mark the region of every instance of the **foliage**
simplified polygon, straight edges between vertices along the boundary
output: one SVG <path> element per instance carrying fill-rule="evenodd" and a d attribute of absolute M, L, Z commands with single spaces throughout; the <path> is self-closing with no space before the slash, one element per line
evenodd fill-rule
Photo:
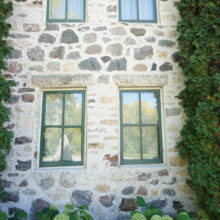
<path fill-rule="evenodd" d="M 11 147 L 11 140 L 13 136 L 12 132 L 7 130 L 6 126 L 5 128 L 5 123 L 10 120 L 9 119 L 10 113 L 9 109 L 5 106 L 4 107 L 4 102 L 5 102 L 9 101 L 11 97 L 11 93 L 10 89 L 12 85 L 14 85 L 15 84 L 11 81 L 6 80 L 2 74 L 2 70 L 6 70 L 6 64 L 5 59 L 10 52 L 12 48 L 8 47 L 8 46 L 5 39 L 6 39 L 9 34 L 10 25 L 6 22 L 6 20 L 10 15 L 12 11 L 12 4 L 7 1 L 3 0 L 0 0 L 0 55 L 0 172 L 1 172 L 5 169 L 6 165 L 6 163 L 5 159 Z M 0 200 L 5 194 L 4 195 L 3 185 L 0 179 Z"/>
<path fill-rule="evenodd" d="M 177 5 L 180 15 L 180 20 L 177 29 L 179 33 L 178 39 L 180 47 L 180 66 L 185 76 L 185 87 L 180 93 L 178 97 L 181 101 L 181 104 L 184 109 L 187 118 L 181 132 L 181 139 L 177 146 L 182 157 L 188 160 L 188 170 L 191 178 L 187 182 L 197 194 L 199 206 L 207 212 L 211 219 L 218 219 L 220 214 L 220 149 L 220 128 L 219 124 L 220 118 L 220 0 L 181 0 Z"/>
<path fill-rule="evenodd" d="M 132 215 L 131 220 L 146 220 L 145 216 L 141 213 L 136 213 Z"/>
<path fill-rule="evenodd" d="M 51 206 L 50 208 L 45 208 L 39 212 L 35 213 L 35 217 L 37 217 L 42 220 L 91 220 L 93 219 L 91 215 L 89 214 L 88 210 L 88 206 L 84 206 L 76 207 L 69 204 L 68 204 L 66 205 L 65 206 L 65 211 L 64 209 L 63 213 L 59 213 L 59 209 L 55 206 Z"/>
<path fill-rule="evenodd" d="M 26 220 L 28 218 L 28 214 L 23 210 L 15 208 L 11 209 L 9 211 L 9 217 L 7 214 L 0 210 L 0 220 Z"/>

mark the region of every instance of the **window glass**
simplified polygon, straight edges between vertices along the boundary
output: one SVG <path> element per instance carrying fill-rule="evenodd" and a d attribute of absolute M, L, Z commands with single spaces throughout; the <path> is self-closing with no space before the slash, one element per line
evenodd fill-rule
<path fill-rule="evenodd" d="M 138 0 L 139 5 L 138 10 L 139 8 L 139 19 L 142 20 L 154 20 L 155 16 L 154 5 L 154 1 L 156 0 Z"/>
<path fill-rule="evenodd" d="M 49 18 L 52 19 L 65 19 L 65 11 L 66 5 L 65 0 L 49 0 L 49 7 L 50 5 L 49 12 Z"/>
<path fill-rule="evenodd" d="M 122 20 L 136 20 L 137 18 L 137 7 L 136 0 L 121 0 L 121 16 Z"/>
<path fill-rule="evenodd" d="M 83 1 L 81 0 L 68 0 L 68 9 L 67 18 L 70 19 L 79 20 L 83 20 L 83 12 L 84 8 Z"/>

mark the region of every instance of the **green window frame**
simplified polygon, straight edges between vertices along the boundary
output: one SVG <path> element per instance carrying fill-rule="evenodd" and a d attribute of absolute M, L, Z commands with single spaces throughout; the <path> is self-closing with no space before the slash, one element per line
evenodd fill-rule
<path fill-rule="evenodd" d="M 68 2 L 71 0 L 63 0 L 65 3 L 65 7 L 64 5 L 65 13 L 64 11 L 65 18 L 60 19 L 58 18 L 50 18 L 51 2 L 53 0 L 47 0 L 47 9 L 46 22 L 49 23 L 62 23 L 73 22 L 71 23 L 76 22 L 85 22 L 86 16 L 86 0 L 81 0 L 82 2 L 83 7 L 82 12 L 83 14 L 82 19 L 68 19 L 68 16 L 69 6 Z M 55 0 L 53 1 L 57 1 L 59 0 Z"/>
<path fill-rule="evenodd" d="M 40 150 L 40 159 L 39 163 L 40 167 L 50 167 L 73 166 L 84 166 L 84 151 L 85 107 L 85 90 L 69 90 L 67 91 L 43 91 L 42 110 L 41 135 Z"/>
<path fill-rule="evenodd" d="M 119 20 L 120 22 L 137 23 L 157 23 L 157 4 L 156 0 L 152 0 L 152 8 L 153 18 L 151 19 L 146 19 L 140 18 L 140 10 L 142 7 L 140 5 L 139 0 L 134 0 L 135 2 L 135 7 L 136 17 L 138 18 L 134 19 L 126 19 L 122 18 L 123 10 L 125 10 L 123 6 L 123 0 L 118 0 L 119 10 Z M 127 4 L 129 4 L 128 2 Z"/>
<path fill-rule="evenodd" d="M 162 136 L 161 111 L 160 90 L 121 90 L 119 95 L 120 95 L 120 146 L 120 157 L 121 165 L 156 164 L 163 163 Z M 146 99 L 148 100 L 146 103 Z"/>

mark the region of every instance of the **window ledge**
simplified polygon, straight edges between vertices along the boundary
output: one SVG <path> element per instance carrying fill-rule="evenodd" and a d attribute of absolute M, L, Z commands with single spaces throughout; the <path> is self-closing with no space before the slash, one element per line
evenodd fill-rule
<path fill-rule="evenodd" d="M 50 74 L 47 75 L 32 75 L 31 79 L 33 84 L 41 88 L 47 88 L 66 87 L 86 87 L 90 85 L 94 84 L 94 78 L 92 74 L 76 74 L 72 75 L 68 74 Z"/>
<path fill-rule="evenodd" d="M 136 86 L 134 87 L 145 86 L 152 86 L 156 87 L 157 86 L 159 87 L 164 86 L 168 84 L 168 75 L 166 74 L 132 74 L 134 75 L 128 74 L 116 74 L 118 75 L 114 75 L 113 77 L 115 84 L 119 87 L 129 87 Z"/>

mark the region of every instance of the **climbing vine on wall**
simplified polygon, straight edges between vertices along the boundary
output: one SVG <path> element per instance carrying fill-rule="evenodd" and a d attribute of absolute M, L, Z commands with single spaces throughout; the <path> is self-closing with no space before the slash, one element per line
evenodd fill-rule
<path fill-rule="evenodd" d="M 220 32 L 220 0 L 181 0 L 177 5 L 180 15 L 180 20 L 177 28 L 179 35 L 180 54 L 182 58 L 180 62 L 180 65 L 185 76 L 185 89 L 178 95 L 187 117 L 185 124 L 181 132 L 181 141 L 177 144 L 181 157 L 188 159 L 188 170 L 191 177 L 188 183 L 194 190 L 197 194 L 199 206 L 208 213 L 211 219 L 218 219 L 220 214 L 220 122 Z"/>
<path fill-rule="evenodd" d="M 6 40 L 5 40 L 9 33 L 10 26 L 6 21 L 6 20 L 11 13 L 12 11 L 12 4 L 8 2 L 7 4 L 5 0 L 0 0 L 0 172 L 1 172 L 5 169 L 6 165 L 6 163 L 5 159 L 11 147 L 11 140 L 13 136 L 13 134 L 11 131 L 7 130 L 7 128 L 4 123 L 9 121 L 10 111 L 4 104 L 6 102 L 10 100 L 11 94 L 10 88 L 14 83 L 11 81 L 6 80 L 3 75 L 2 70 L 6 70 L 6 64 L 5 60 L 6 56 L 10 53 L 11 49 L 11 48 L 7 46 L 7 44 Z M 0 199 L 4 194 L 2 182 L 0 182 Z"/>

